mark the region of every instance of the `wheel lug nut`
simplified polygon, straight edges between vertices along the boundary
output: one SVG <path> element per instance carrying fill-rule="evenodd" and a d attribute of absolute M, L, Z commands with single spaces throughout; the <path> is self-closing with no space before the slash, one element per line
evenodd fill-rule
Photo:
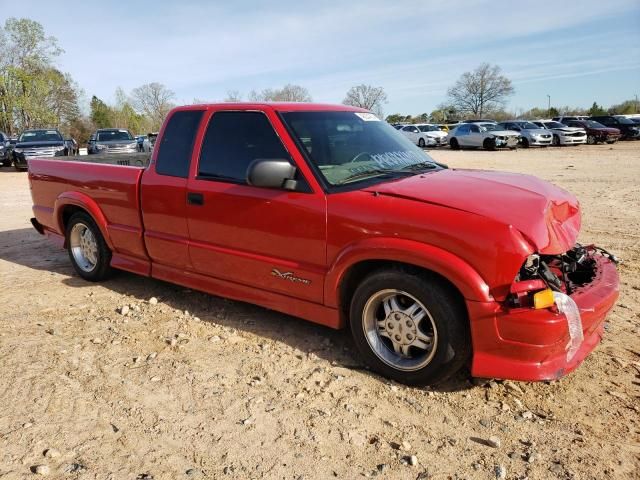
<path fill-rule="evenodd" d="M 413 326 L 412 325 L 411 321 L 407 320 L 406 322 L 406 326 L 409 327 Z"/>
<path fill-rule="evenodd" d="M 411 341 L 413 338 L 414 337 L 410 334 L 407 334 L 407 340 Z"/>
<path fill-rule="evenodd" d="M 397 341 L 401 341 L 401 337 L 400 335 L 396 335 L 395 337 Z"/>
<path fill-rule="evenodd" d="M 400 320 L 401 317 L 399 313 L 398 315 L 396 312 L 395 317 L 395 319 L 398 320 Z"/>
<path fill-rule="evenodd" d="M 394 326 L 392 322 L 390 322 L 387 324 L 387 328 L 392 329 L 393 329 Z"/>

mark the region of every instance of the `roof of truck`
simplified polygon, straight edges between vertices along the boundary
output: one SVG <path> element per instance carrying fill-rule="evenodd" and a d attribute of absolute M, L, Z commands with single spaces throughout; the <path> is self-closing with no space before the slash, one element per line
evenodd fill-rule
<path fill-rule="evenodd" d="M 326 104 L 316 103 L 294 102 L 224 102 L 222 103 L 199 104 L 176 107 L 177 110 L 200 109 L 203 107 L 209 108 L 233 110 L 234 109 L 240 109 L 245 110 L 271 108 L 277 111 L 285 112 L 290 111 L 345 111 L 368 112 L 368 110 L 362 108 L 339 104 Z"/>

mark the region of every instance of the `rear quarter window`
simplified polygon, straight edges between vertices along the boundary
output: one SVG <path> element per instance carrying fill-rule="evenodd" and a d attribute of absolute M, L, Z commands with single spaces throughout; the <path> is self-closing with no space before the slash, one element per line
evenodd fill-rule
<path fill-rule="evenodd" d="M 158 145 L 159 150 L 156 160 L 156 173 L 163 175 L 186 178 L 188 177 L 190 163 L 196 134 L 203 114 L 203 110 L 189 110 L 185 111 L 177 111 L 171 116 L 166 126 L 161 140 Z"/>

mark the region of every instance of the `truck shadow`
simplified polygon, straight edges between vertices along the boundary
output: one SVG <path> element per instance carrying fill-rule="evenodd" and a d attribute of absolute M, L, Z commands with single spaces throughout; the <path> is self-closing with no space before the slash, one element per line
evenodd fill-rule
<path fill-rule="evenodd" d="M 134 299 L 142 302 L 154 296 L 169 307 L 182 311 L 188 310 L 190 314 L 204 321 L 247 332 L 278 342 L 283 342 L 305 354 L 314 354 L 336 366 L 358 371 L 384 382 L 389 381 L 365 368 L 358 360 L 348 330 L 338 331 L 308 322 L 301 319 L 243 302 L 230 300 L 189 289 L 162 281 L 140 276 L 119 270 L 112 278 L 98 285 L 128 298 L 121 303 L 129 303 Z M 30 228 L 0 231 L 0 260 L 30 268 L 64 276 L 52 280 L 80 290 L 97 286 L 82 279 L 76 275 L 70 263 L 67 252 L 57 248 Z M 458 391 L 473 388 L 468 372 L 464 371 L 432 389 L 439 391 Z M 48 277 L 43 275 L 42 280 L 44 287 Z"/>

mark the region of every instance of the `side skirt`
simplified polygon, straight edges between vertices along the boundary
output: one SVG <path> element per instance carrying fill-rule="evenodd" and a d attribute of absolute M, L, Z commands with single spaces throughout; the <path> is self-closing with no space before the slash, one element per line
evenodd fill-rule
<path fill-rule="evenodd" d="M 339 311 L 330 307 L 276 293 L 263 290 L 236 283 L 207 276 L 200 274 L 162 265 L 152 264 L 151 269 L 151 277 L 157 279 L 165 281 L 226 298 L 250 303 L 286 314 L 302 318 L 312 322 L 336 329 L 342 328 Z"/>

